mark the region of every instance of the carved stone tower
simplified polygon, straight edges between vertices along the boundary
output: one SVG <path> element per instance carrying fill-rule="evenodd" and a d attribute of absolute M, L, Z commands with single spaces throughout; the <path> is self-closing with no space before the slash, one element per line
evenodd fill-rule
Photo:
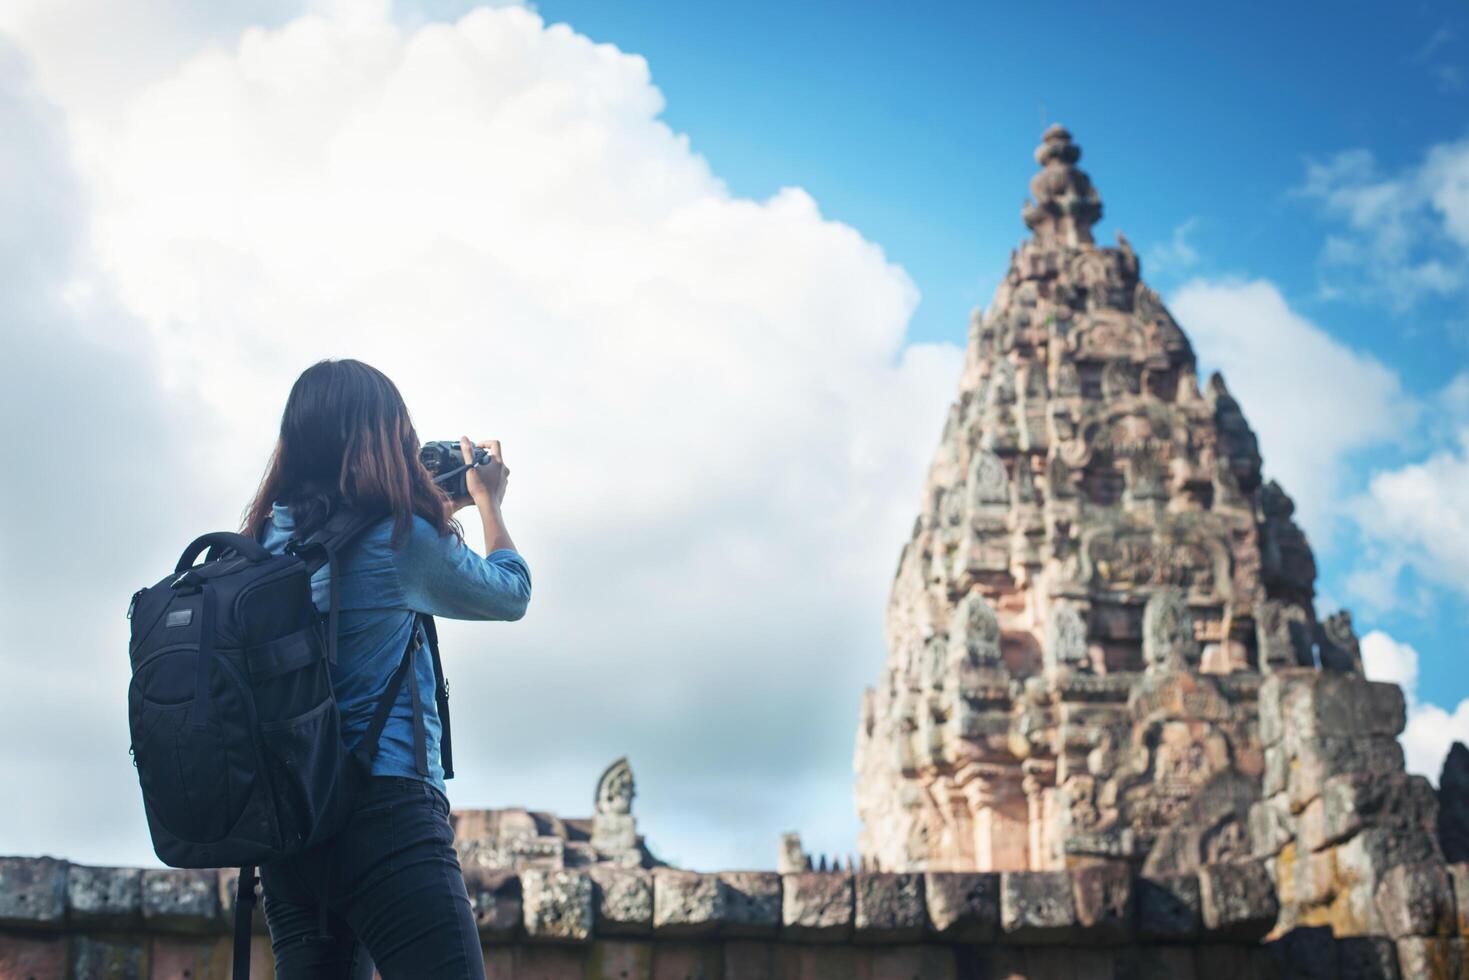
<path fill-rule="evenodd" d="M 971 320 L 965 369 L 933 462 L 913 535 L 902 551 L 887 611 L 888 658 L 879 683 L 865 694 L 855 759 L 862 856 L 885 870 L 1048 870 L 1101 860 L 1175 868 L 1225 858 L 1248 847 L 1246 825 L 1263 769 L 1256 703 L 1262 672 L 1356 658 L 1356 642 L 1345 613 L 1318 625 L 1313 608 L 1315 564 L 1283 490 L 1263 480 L 1256 438 L 1217 373 L 1200 386 L 1190 343 L 1153 290 L 1141 281 L 1138 258 L 1120 233 L 1117 247 L 1098 247 L 1091 236 L 1103 208 L 1067 130 L 1053 125 L 1044 135 L 1023 216 L 1033 236 L 1019 246 L 988 310 Z"/>

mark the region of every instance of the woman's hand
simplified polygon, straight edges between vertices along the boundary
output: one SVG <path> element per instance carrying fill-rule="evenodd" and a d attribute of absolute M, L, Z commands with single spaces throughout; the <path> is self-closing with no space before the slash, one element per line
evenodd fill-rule
<path fill-rule="evenodd" d="M 490 458 L 487 462 L 471 468 L 465 473 L 470 502 L 480 505 L 487 502 L 497 510 L 503 501 L 510 471 L 504 463 L 499 440 L 488 440 L 473 445 L 466 436 L 461 436 L 460 444 L 464 463 L 473 463 L 475 446 L 487 450 Z"/>
<path fill-rule="evenodd" d="M 481 516 L 487 555 L 501 549 L 515 550 L 515 546 L 505 526 L 500 510 L 510 471 L 504 464 L 499 440 L 488 440 L 477 444 L 479 448 L 487 449 L 490 459 L 479 466 L 472 466 L 466 473 L 466 483 L 469 494 L 468 500 L 475 504 Z M 463 462 L 473 463 L 475 445 L 462 435 L 460 442 Z M 458 501 L 453 501 L 450 505 L 464 506 Z"/>

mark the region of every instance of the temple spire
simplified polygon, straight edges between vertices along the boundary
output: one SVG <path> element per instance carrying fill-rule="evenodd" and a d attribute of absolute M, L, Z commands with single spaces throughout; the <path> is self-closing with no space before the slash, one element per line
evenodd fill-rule
<path fill-rule="evenodd" d="M 1091 228 L 1102 216 L 1102 202 L 1087 174 L 1075 165 L 1082 155 L 1080 146 L 1072 142 L 1071 133 L 1059 124 L 1052 124 L 1043 135 L 1043 142 L 1035 151 L 1035 159 L 1043 169 L 1031 179 L 1029 187 L 1034 200 L 1025 202 L 1022 213 L 1026 224 L 1034 232 L 1036 243 L 1045 246 L 1078 246 L 1093 243 Z"/>

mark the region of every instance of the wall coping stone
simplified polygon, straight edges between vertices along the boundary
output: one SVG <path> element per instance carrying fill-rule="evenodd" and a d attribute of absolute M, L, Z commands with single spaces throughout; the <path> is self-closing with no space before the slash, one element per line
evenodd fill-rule
<path fill-rule="evenodd" d="M 1142 878 L 1105 865 L 1057 872 L 960 873 L 724 872 L 598 868 L 553 871 L 466 869 L 465 878 L 483 942 L 490 944 L 529 940 L 553 944 L 584 944 L 604 938 L 652 940 L 715 937 L 785 943 L 908 945 L 922 942 L 1102 945 L 1257 942 L 1275 927 L 1278 908 L 1273 882 L 1263 861 L 1205 866 L 1199 873 Z M 57 931 L 104 934 L 137 929 L 150 933 L 223 936 L 230 932 L 232 871 L 88 867 L 46 857 L 0 857 L 0 930 L 10 933 Z M 1450 923 L 1463 935 L 1469 919 L 1448 913 L 1436 919 L 1441 936 Z M 1456 886 L 1469 868 L 1444 876 Z"/>

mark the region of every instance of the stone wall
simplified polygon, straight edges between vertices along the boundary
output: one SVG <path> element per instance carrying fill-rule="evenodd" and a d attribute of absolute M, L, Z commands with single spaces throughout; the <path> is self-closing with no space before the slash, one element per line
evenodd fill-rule
<path fill-rule="evenodd" d="M 1469 866 L 1449 869 L 1450 891 L 1426 914 L 1411 900 L 1391 929 L 1402 938 L 1331 938 L 1321 930 L 1302 928 L 1270 941 L 1278 919 L 1277 891 L 1266 860 L 1209 866 L 1196 873 L 1149 878 L 1106 866 L 1059 872 L 953 873 L 713 873 L 597 867 L 583 870 L 471 871 L 467 875 L 491 978 L 681 978 L 959 978 L 1017 980 L 1115 978 L 1440 977 L 1462 976 L 1465 933 L 1469 933 Z M 86 867 L 48 858 L 0 858 L 0 977 L 12 980 L 61 978 L 226 978 L 229 972 L 233 872 Z M 257 916 L 253 977 L 272 977 L 268 942 Z"/>

